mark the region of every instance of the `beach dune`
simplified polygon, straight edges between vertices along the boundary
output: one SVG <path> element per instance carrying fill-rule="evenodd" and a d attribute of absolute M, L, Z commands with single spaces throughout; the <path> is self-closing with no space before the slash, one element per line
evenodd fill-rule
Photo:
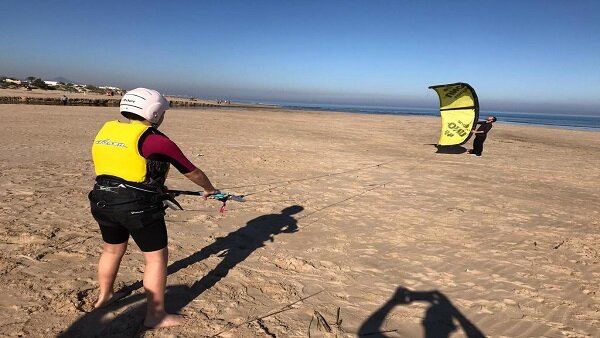
<path fill-rule="evenodd" d="M 0 336 L 15 337 L 83 336 L 124 337 L 308 337 L 425 337 L 596 337 L 600 335 L 600 188 L 600 136 L 595 132 L 495 124 L 486 142 L 483 157 L 477 158 L 461 152 L 447 153 L 436 151 L 439 119 L 427 117 L 384 116 L 263 109 L 170 109 L 161 130 L 179 144 L 184 152 L 223 191 L 247 195 L 245 203 L 231 201 L 222 215 L 219 202 L 187 196 L 179 198 L 185 211 L 166 211 L 170 254 L 167 299 L 167 309 L 187 315 L 185 326 L 151 331 L 142 330 L 145 303 L 141 282 L 143 257 L 133 242 L 124 258 L 116 286 L 129 295 L 108 308 L 89 312 L 97 294 L 96 266 L 103 240 L 90 214 L 87 196 L 94 179 L 90 150 L 94 135 L 105 121 L 120 117 L 115 107 L 0 105 Z M 196 188 L 173 168 L 167 182 L 170 188 L 191 190 Z"/>

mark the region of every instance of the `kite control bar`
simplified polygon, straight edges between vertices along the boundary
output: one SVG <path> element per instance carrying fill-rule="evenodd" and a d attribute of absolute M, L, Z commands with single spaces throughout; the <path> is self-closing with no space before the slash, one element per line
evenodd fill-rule
<path fill-rule="evenodd" d="M 169 197 L 165 201 L 167 206 L 173 209 L 178 209 L 183 210 L 179 203 L 173 198 L 177 196 L 184 195 L 203 196 L 205 192 L 201 191 L 196 191 L 174 190 L 169 190 L 166 192 Z M 209 199 L 214 199 L 222 202 L 223 204 L 219 212 L 224 213 L 227 200 L 233 200 L 239 202 L 245 202 L 244 195 L 235 195 L 228 193 L 224 193 L 220 192 L 218 193 L 212 194 L 207 197 Z"/>

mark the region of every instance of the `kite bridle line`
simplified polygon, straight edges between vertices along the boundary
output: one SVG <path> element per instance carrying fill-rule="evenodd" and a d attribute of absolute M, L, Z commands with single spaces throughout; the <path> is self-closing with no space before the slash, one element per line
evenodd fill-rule
<path fill-rule="evenodd" d="M 240 202 L 245 202 L 245 197 L 252 195 L 257 194 L 277 188 L 283 187 L 294 183 L 331 177 L 380 167 L 384 165 L 398 161 L 398 159 L 394 159 L 389 161 L 354 169 L 318 175 L 302 178 L 289 180 L 275 181 L 258 184 L 238 186 L 228 187 L 225 189 L 235 189 L 249 187 L 258 187 L 262 186 L 267 188 L 241 195 L 236 195 L 228 193 L 219 193 L 208 196 L 207 199 L 215 199 L 224 203 L 219 212 L 223 213 L 225 209 L 226 203 L 229 199 Z M 182 195 L 201 196 L 205 195 L 203 191 L 173 190 L 167 190 L 168 197 L 166 199 L 167 205 L 173 209 L 184 210 L 173 197 Z M 366 190 L 352 196 L 340 202 L 345 202 L 356 197 L 375 189 L 366 189 Z M 318 210 L 312 213 L 319 212 L 339 203 L 334 203 L 334 204 Z M 390 181 L 385 183 L 376 185 L 379 186 L 385 186 L 393 181 Z M 408 169 L 409 172 L 415 169 L 419 164 Z"/>
<path fill-rule="evenodd" d="M 245 201 L 245 197 L 252 195 L 257 194 L 277 188 L 286 186 L 298 182 L 313 180 L 345 174 L 375 168 L 397 161 L 397 159 L 396 159 L 360 168 L 343 171 L 339 172 L 329 173 L 303 178 L 288 180 L 276 181 L 259 184 L 229 187 L 225 189 L 234 189 L 252 187 L 266 186 L 266 188 L 242 195 L 235 195 L 227 193 L 219 193 L 207 196 L 208 199 L 215 199 L 224 203 L 220 210 L 221 214 L 225 211 L 226 202 L 230 199 L 241 202 Z M 183 210 L 180 204 L 173 198 L 182 195 L 201 196 L 205 195 L 203 191 L 173 190 L 167 190 L 165 196 L 165 206 L 175 210 Z"/>
<path fill-rule="evenodd" d="M 228 187 L 224 189 L 235 189 L 253 187 L 267 186 L 271 189 L 285 186 L 294 183 L 299 182 L 319 179 L 329 177 L 346 174 L 378 167 L 397 161 L 399 159 L 395 159 L 389 161 L 354 169 L 338 172 L 329 173 L 296 179 L 276 181 L 257 184 Z M 243 195 L 247 196 L 258 193 L 268 190 L 269 189 L 265 189 L 257 191 Z"/>

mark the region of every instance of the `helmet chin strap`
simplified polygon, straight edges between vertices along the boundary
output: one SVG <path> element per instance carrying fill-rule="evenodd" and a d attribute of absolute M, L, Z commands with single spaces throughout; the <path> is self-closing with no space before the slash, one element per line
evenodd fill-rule
<path fill-rule="evenodd" d="M 151 122 L 152 127 L 156 129 L 158 129 L 159 125 L 163 123 L 161 122 L 165 119 L 164 118 L 165 111 L 162 111 L 161 115 L 160 113 L 160 117 L 157 122 Z M 157 113 L 154 113 L 154 117 L 156 118 L 157 117 Z"/>

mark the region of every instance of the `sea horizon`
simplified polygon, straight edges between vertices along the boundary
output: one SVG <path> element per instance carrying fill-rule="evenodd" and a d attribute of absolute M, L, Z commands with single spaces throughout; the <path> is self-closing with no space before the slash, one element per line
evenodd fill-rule
<path fill-rule="evenodd" d="M 487 116 L 492 115 L 498 118 L 498 123 L 502 123 L 522 125 L 530 125 L 554 128 L 579 130 L 600 131 L 600 116 L 580 114 L 558 113 L 541 113 L 480 110 L 479 119 L 482 120 Z M 435 108 L 427 107 L 389 106 L 365 105 L 333 104 L 277 101 L 261 101 L 241 100 L 236 102 L 243 103 L 276 106 L 287 109 L 320 111 L 331 112 L 342 112 L 373 115 L 427 116 L 434 117 L 439 117 L 439 109 Z"/>

